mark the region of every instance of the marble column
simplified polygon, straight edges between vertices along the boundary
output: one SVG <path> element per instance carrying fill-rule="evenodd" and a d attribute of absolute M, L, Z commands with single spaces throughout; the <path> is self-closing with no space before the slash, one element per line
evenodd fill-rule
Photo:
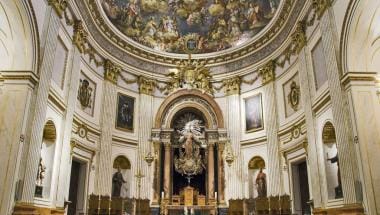
<path fill-rule="evenodd" d="M 223 156 L 225 145 L 225 143 L 223 142 L 219 142 L 218 145 L 217 149 L 218 151 L 218 159 L 217 163 L 218 173 L 218 196 L 218 202 L 220 205 L 224 205 L 225 203 L 225 198 L 224 191 L 225 183 L 224 164 L 224 160 Z"/>
<path fill-rule="evenodd" d="M 340 80 L 340 70 L 338 66 L 337 51 L 335 43 L 337 41 L 335 33 L 332 29 L 335 28 L 333 18 L 328 11 L 324 14 L 320 20 L 320 27 L 322 32 L 324 32 L 322 36 L 322 41 L 326 63 L 326 69 L 328 80 L 328 84 L 330 93 L 332 110 L 336 135 L 337 147 L 339 155 L 339 166 L 341 174 L 342 187 L 344 198 L 344 203 L 349 204 L 361 202 L 358 198 L 360 195 L 355 187 L 359 183 L 358 168 L 354 145 L 353 144 L 352 124 L 349 115 L 347 96 L 343 92 Z"/>
<path fill-rule="evenodd" d="M 265 109 L 264 114 L 264 126 L 266 131 L 267 137 L 267 147 L 268 155 L 267 170 L 268 174 L 267 179 L 267 192 L 268 196 L 273 196 L 280 195 L 281 190 L 281 181 L 280 158 L 279 150 L 278 131 L 278 126 L 277 111 L 276 109 L 277 105 L 276 100 L 277 100 L 274 81 L 275 77 L 275 68 L 274 63 L 270 61 L 259 71 L 262 78 L 263 86 L 263 100 Z"/>
<path fill-rule="evenodd" d="M 110 61 L 106 60 L 104 64 L 104 72 L 103 93 L 101 116 L 101 133 L 99 151 L 97 167 L 98 166 L 96 181 L 95 184 L 96 189 L 95 190 L 96 193 L 102 195 L 111 195 L 112 183 L 112 169 L 113 171 L 112 162 L 112 133 L 114 126 L 115 118 L 115 114 L 117 99 L 117 91 L 116 86 L 118 75 L 120 72 L 120 68 L 116 66 Z"/>
<path fill-rule="evenodd" d="M 141 180 L 141 193 L 140 198 L 145 199 L 152 199 L 152 189 L 153 179 L 152 175 L 153 171 L 153 167 L 148 165 L 148 163 L 144 161 L 145 156 L 150 152 L 153 157 L 154 153 L 153 144 L 151 140 L 151 132 L 153 125 L 153 115 L 154 109 L 153 98 L 152 94 L 155 87 L 155 83 L 154 80 L 148 79 L 141 76 L 138 81 L 140 94 L 139 99 L 139 128 L 138 132 L 139 137 L 138 141 L 139 141 L 138 145 L 141 155 L 136 156 L 136 163 L 140 166 L 141 172 L 144 176 Z"/>
<path fill-rule="evenodd" d="M 211 142 L 209 142 L 208 145 L 208 155 L 207 153 L 208 159 L 207 165 L 208 167 L 208 175 L 207 173 L 208 179 L 207 178 L 208 184 L 208 197 L 210 203 L 210 200 L 214 200 L 215 199 L 214 194 L 214 182 L 215 178 L 214 171 L 215 173 L 214 164 L 214 147 L 215 143 Z"/>
<path fill-rule="evenodd" d="M 42 61 L 39 74 L 39 81 L 35 103 L 34 112 L 31 129 L 29 143 L 27 143 L 28 147 L 26 155 L 27 158 L 24 179 L 23 190 L 20 202 L 29 203 L 33 203 L 34 198 L 36 177 L 38 169 L 38 165 L 40 157 L 43 133 L 48 103 L 48 96 L 50 87 L 50 83 L 52 75 L 52 71 L 57 41 L 58 32 L 60 27 L 60 20 L 54 12 L 51 12 L 51 14 L 45 42 L 43 54 L 41 57 Z"/>
<path fill-rule="evenodd" d="M 164 183 L 163 181 L 164 188 L 163 186 L 164 194 L 164 198 L 166 199 L 170 199 L 170 194 L 171 176 L 171 146 L 170 142 L 165 142 L 163 143 L 164 147 Z"/>
<path fill-rule="evenodd" d="M 71 73 L 69 83 L 67 106 L 66 112 L 64 120 L 64 127 L 63 142 L 61 150 L 61 157 L 59 170 L 57 198 L 57 206 L 62 207 L 64 206 L 64 200 L 68 198 L 68 194 L 70 183 L 70 177 L 71 167 L 70 144 L 72 129 L 74 112 L 75 110 L 75 105 L 77 101 L 77 97 L 79 85 L 80 73 L 80 65 L 81 55 L 79 50 L 76 46 L 73 49 L 73 56 L 72 60 Z"/>
<path fill-rule="evenodd" d="M 313 88 L 310 85 L 312 78 L 312 65 L 308 64 L 305 48 L 300 51 L 298 58 L 299 62 L 299 71 L 301 94 L 302 103 L 304 110 L 305 116 L 305 120 L 307 131 L 307 139 L 308 143 L 307 150 L 307 156 L 310 173 L 308 174 L 311 176 L 315 175 L 316 176 L 320 176 L 320 166 L 318 158 L 317 146 L 315 129 L 315 122 L 312 107 L 312 102 L 311 100 L 312 96 L 310 90 Z M 322 183 L 319 177 L 310 177 L 311 187 L 310 193 L 310 197 L 313 201 L 314 207 L 321 207 L 322 201 L 322 196 L 320 187 Z"/>

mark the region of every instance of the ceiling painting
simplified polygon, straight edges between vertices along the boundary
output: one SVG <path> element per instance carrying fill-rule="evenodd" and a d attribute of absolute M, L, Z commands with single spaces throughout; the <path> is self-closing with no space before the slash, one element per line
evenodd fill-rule
<path fill-rule="evenodd" d="M 124 34 L 128 37 L 139 43 L 156 50 L 172 53 L 185 53 L 188 40 L 196 41 L 195 53 L 208 53 L 220 51 L 241 45 L 259 33 L 271 20 L 275 15 L 281 0 L 100 0 L 103 9 L 110 21 Z"/>

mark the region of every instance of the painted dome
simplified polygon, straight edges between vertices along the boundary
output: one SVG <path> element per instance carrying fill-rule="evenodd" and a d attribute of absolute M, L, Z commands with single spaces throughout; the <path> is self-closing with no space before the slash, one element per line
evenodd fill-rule
<path fill-rule="evenodd" d="M 129 38 L 145 46 L 155 50 L 173 53 L 186 53 L 186 50 L 191 49 L 193 53 L 208 53 L 220 51 L 241 45 L 259 33 L 273 19 L 280 4 L 281 0 L 101 0 L 102 7 L 109 20 L 125 35 Z"/>

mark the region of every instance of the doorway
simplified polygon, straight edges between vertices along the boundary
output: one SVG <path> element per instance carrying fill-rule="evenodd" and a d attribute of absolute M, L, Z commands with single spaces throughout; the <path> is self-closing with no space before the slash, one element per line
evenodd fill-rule
<path fill-rule="evenodd" d="M 300 215 L 307 215 L 311 214 L 311 210 L 309 205 L 310 197 L 309 189 L 308 176 L 307 164 L 306 160 L 303 160 L 292 165 L 292 170 L 293 192 L 293 201 L 294 213 Z"/>
<path fill-rule="evenodd" d="M 81 214 L 85 212 L 85 198 L 86 172 L 86 168 L 87 164 L 83 162 L 76 160 L 72 159 L 72 163 L 70 180 L 69 197 L 69 201 L 71 202 L 68 207 L 68 215 L 77 215 Z"/>

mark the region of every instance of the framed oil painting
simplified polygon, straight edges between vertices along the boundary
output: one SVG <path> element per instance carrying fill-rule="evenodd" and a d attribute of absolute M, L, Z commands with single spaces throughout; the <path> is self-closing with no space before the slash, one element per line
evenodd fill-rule
<path fill-rule="evenodd" d="M 251 132 L 261 130 L 264 128 L 263 116 L 262 109 L 262 97 L 260 93 L 256 95 L 245 99 L 245 124 L 246 132 Z"/>
<path fill-rule="evenodd" d="M 116 121 L 116 128 L 122 130 L 126 131 L 133 132 L 134 126 L 134 110 L 135 98 L 119 93 L 118 94 L 117 106 Z"/>

